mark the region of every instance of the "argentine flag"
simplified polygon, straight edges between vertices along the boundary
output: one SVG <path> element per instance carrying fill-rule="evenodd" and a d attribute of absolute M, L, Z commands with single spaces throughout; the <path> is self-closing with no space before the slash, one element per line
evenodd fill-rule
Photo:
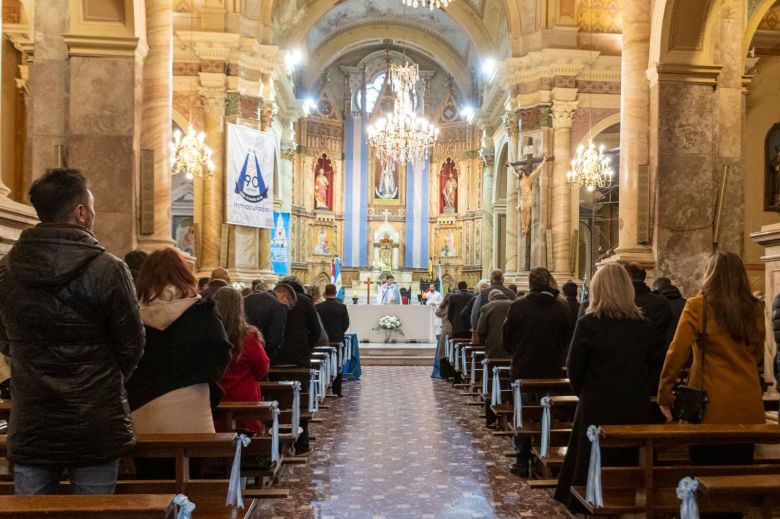
<path fill-rule="evenodd" d="M 337 290 L 337 298 L 343 301 L 344 297 L 341 276 L 341 263 L 340 259 L 337 255 L 332 261 L 331 270 L 332 283 L 336 286 Z"/>

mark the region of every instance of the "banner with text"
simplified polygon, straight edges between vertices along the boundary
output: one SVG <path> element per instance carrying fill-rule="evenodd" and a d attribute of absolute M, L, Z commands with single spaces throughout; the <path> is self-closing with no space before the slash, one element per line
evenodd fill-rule
<path fill-rule="evenodd" d="M 274 212 L 274 220 L 275 224 L 270 249 L 271 260 L 274 273 L 282 275 L 289 274 L 290 252 L 289 244 L 290 228 L 290 213 Z"/>
<path fill-rule="evenodd" d="M 251 227 L 268 228 L 274 227 L 273 196 L 275 137 L 271 134 L 228 123 L 227 128 L 226 193 L 227 223 Z"/>

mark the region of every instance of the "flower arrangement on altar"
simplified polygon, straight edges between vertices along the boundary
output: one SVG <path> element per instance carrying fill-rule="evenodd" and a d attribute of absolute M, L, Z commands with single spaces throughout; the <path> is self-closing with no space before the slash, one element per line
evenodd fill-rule
<path fill-rule="evenodd" d="M 402 324 L 400 319 L 396 316 L 390 315 L 386 315 L 379 319 L 376 326 L 372 330 L 385 330 L 385 342 L 390 342 L 390 340 L 392 333 L 397 333 L 403 336 Z"/>
<path fill-rule="evenodd" d="M 249 286 L 244 283 L 240 281 L 237 281 L 230 284 L 231 287 L 240 292 L 241 292 L 247 288 Z"/>

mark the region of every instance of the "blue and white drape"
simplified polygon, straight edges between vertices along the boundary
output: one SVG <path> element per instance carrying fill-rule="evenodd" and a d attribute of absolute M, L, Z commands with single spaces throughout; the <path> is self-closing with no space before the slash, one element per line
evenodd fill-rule
<path fill-rule="evenodd" d="M 369 265 L 368 256 L 368 164 L 367 117 L 351 116 L 345 120 L 345 153 L 344 174 L 345 178 L 344 229 L 344 253 L 343 262 L 344 266 L 365 266 Z"/>
<path fill-rule="evenodd" d="M 427 268 L 429 256 L 429 180 L 430 160 L 426 158 L 407 164 L 406 195 L 406 210 L 405 259 L 404 266 L 408 268 Z"/>

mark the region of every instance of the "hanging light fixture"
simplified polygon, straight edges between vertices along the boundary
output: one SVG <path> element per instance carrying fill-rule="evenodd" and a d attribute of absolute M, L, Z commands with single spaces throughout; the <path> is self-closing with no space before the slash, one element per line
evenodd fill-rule
<path fill-rule="evenodd" d="M 593 143 L 592 130 L 592 93 L 589 97 L 589 105 L 588 144 L 587 148 L 582 145 L 578 146 L 576 158 L 571 161 L 571 169 L 566 173 L 568 185 L 573 189 L 579 189 L 584 186 L 590 193 L 597 188 L 605 188 L 610 187 L 613 181 L 614 173 L 610 165 L 610 158 L 604 154 L 604 144 L 598 147 Z M 593 21 L 591 12 L 591 24 L 590 28 L 591 52 L 593 48 Z M 593 59 L 589 57 L 589 75 L 592 82 Z"/>
<path fill-rule="evenodd" d="M 402 65 L 390 65 L 390 78 L 394 94 L 394 106 L 393 113 L 380 118 L 367 129 L 369 145 L 373 148 L 383 164 L 397 163 L 403 165 L 421 158 L 427 157 L 430 149 L 438 139 L 439 129 L 424 118 L 418 116 L 414 109 L 414 88 L 419 78 L 418 65 L 406 63 Z"/>
<path fill-rule="evenodd" d="M 173 140 L 170 144 L 170 166 L 172 175 L 184 173 L 187 179 L 191 180 L 195 177 L 204 178 L 213 174 L 215 167 L 212 157 L 213 152 L 205 143 L 205 133 L 201 132 L 196 132 L 192 123 L 192 107 L 190 104 L 190 114 L 187 131 L 184 136 L 178 128 L 173 135 Z M 190 49 L 194 54 L 192 19 L 194 13 L 190 12 Z"/>
<path fill-rule="evenodd" d="M 445 8 L 455 0 L 401 0 L 404 5 L 416 8 L 419 7 L 428 7 L 431 11 L 435 8 Z"/>
<path fill-rule="evenodd" d="M 182 135 L 181 131 L 177 129 L 174 133 L 174 139 L 170 146 L 171 154 L 171 170 L 172 174 L 185 173 L 187 179 L 191 180 L 196 176 L 201 178 L 212 175 L 215 167 L 212 157 L 213 152 L 205 143 L 205 134 L 201 132 L 197 134 L 191 123 L 189 123 L 186 135 Z"/>

